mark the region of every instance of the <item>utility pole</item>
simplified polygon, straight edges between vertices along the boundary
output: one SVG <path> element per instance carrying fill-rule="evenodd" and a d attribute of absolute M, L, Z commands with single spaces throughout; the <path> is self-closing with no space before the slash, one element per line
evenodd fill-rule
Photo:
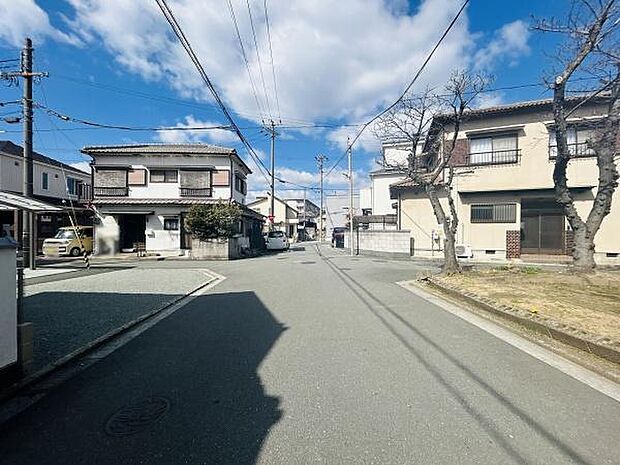
<path fill-rule="evenodd" d="M 270 223 L 270 230 L 274 230 L 275 208 L 275 138 L 277 134 L 275 130 L 275 124 L 273 120 L 270 120 L 270 123 L 269 127 L 265 127 L 265 130 L 270 134 L 271 138 L 271 149 L 270 153 L 271 171 L 271 181 L 270 188 L 271 194 L 269 211 Z"/>
<path fill-rule="evenodd" d="M 316 157 L 315 158 L 318 164 L 320 176 L 320 223 L 319 244 L 323 241 L 324 233 L 324 190 L 323 186 L 324 176 L 324 162 L 329 159 L 325 156 L 321 154 Z"/>
<path fill-rule="evenodd" d="M 348 167 L 349 191 L 349 232 L 350 252 L 350 256 L 354 256 L 354 248 L 353 239 L 354 241 L 353 226 L 354 211 L 353 202 L 353 183 L 352 160 L 352 150 L 350 142 L 350 138 L 348 136 L 347 141 Z"/>
<path fill-rule="evenodd" d="M 33 78 L 47 77 L 49 73 L 32 72 L 33 54 L 32 41 L 27 37 L 21 54 L 21 70 L 16 72 L 6 72 L 0 73 L 0 78 L 13 82 L 20 78 L 24 79 L 22 104 L 23 116 L 23 170 L 22 191 L 24 197 L 33 198 L 33 141 Z M 36 261 L 35 215 L 31 212 L 22 210 L 21 233 L 22 267 L 27 266 L 31 269 L 35 269 Z"/>
<path fill-rule="evenodd" d="M 306 192 L 307 190 L 305 186 L 303 189 L 304 194 L 303 201 L 303 240 L 306 240 L 306 224 L 307 214 L 306 216 L 307 202 L 306 200 L 307 196 Z"/>

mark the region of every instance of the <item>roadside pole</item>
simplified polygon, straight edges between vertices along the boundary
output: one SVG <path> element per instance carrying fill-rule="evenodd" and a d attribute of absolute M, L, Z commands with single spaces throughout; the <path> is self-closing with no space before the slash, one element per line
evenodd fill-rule
<path fill-rule="evenodd" d="M 319 244 L 323 241 L 324 235 L 324 194 L 323 181 L 324 173 L 323 166 L 324 168 L 324 163 L 328 158 L 321 154 L 315 157 L 318 163 L 320 178 L 320 223 L 319 240 Z"/>
<path fill-rule="evenodd" d="M 270 230 L 274 230 L 275 210 L 275 140 L 276 134 L 274 121 L 272 119 L 270 122 L 270 127 L 266 129 L 270 133 L 271 139 L 271 148 L 270 152 L 271 172 L 271 184 L 270 186 L 271 194 L 269 211 L 270 223 Z"/>
<path fill-rule="evenodd" d="M 348 167 L 349 191 L 349 232 L 350 252 L 350 256 L 354 256 L 354 246 L 353 241 L 354 237 L 353 232 L 353 220 L 354 216 L 353 197 L 353 184 L 352 161 L 352 149 L 350 143 L 350 138 L 347 138 Z"/>

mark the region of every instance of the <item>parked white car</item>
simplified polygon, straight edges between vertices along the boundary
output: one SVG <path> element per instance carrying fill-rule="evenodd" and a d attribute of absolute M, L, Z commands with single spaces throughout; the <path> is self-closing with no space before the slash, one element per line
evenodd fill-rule
<path fill-rule="evenodd" d="M 269 231 L 265 236 L 265 242 L 267 250 L 288 250 L 290 246 L 289 240 L 285 233 L 281 231 Z"/>

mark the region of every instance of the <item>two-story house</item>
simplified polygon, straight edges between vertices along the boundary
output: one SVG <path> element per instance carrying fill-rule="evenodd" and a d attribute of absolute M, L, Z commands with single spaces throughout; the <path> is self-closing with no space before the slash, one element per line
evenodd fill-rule
<path fill-rule="evenodd" d="M 133 250 L 143 245 L 147 251 L 177 253 L 191 249 L 191 239 L 184 227 L 184 219 L 190 207 L 197 204 L 211 204 L 222 201 L 235 203 L 242 207 L 243 219 L 239 227 L 239 234 L 248 238 L 251 247 L 261 247 L 262 217 L 244 206 L 247 189 L 246 178 L 252 172 L 234 149 L 205 144 L 143 144 L 135 145 L 92 146 L 83 148 L 82 152 L 93 158 L 93 204 L 98 214 L 98 222 L 95 226 L 96 253 L 114 253 Z"/>
<path fill-rule="evenodd" d="M 552 100 L 539 100 L 470 111 L 460 130 L 451 162 L 456 169 L 452 187 L 459 220 L 457 243 L 461 245 L 460 251 L 470 247 L 476 257 L 527 258 L 533 255 L 570 255 L 572 246 L 572 233 L 560 205 L 555 201 L 552 176 L 556 155 Z M 588 146 L 587 141 L 608 109 L 605 102 L 600 99 L 583 102 L 570 116 L 568 138 L 574 158 L 570 161 L 567 174 L 570 189 L 581 217 L 586 217 L 592 205 L 598 182 L 598 171 L 595 153 Z M 398 222 L 401 229 L 409 230 L 414 241 L 416 254 L 424 255 L 441 247 L 442 227 L 438 225 L 428 199 L 423 191 L 409 179 L 391 185 L 392 196 L 398 201 Z M 611 213 L 605 218 L 595 240 L 596 260 L 600 263 L 617 262 L 620 254 L 620 241 L 617 232 L 620 228 L 620 193 L 615 191 Z M 583 101 L 579 98 L 572 98 L 569 103 L 576 105 Z M 444 194 L 442 201 L 448 212 L 447 199 Z M 444 141 L 451 139 L 449 126 Z"/>
<path fill-rule="evenodd" d="M 39 247 L 43 240 L 54 235 L 58 227 L 70 225 L 69 212 L 78 216 L 78 222 L 89 221 L 84 214 L 83 204 L 91 198 L 91 178 L 90 174 L 37 152 L 33 152 L 33 195 L 36 199 L 53 206 L 63 208 L 62 212 L 41 212 L 37 217 L 35 233 L 38 239 Z M 24 168 L 23 153 L 23 148 L 10 141 L 0 141 L 0 191 L 16 194 L 23 194 L 23 172 Z M 15 237 L 15 232 L 17 210 L 1 210 L 0 215 L 0 226 L 9 235 Z"/>
<path fill-rule="evenodd" d="M 274 199 L 274 208 L 272 225 L 266 224 L 265 227 L 272 227 L 285 233 L 290 238 L 296 238 L 298 219 L 298 211 L 286 202 L 276 196 Z M 267 218 L 270 214 L 271 196 L 268 196 L 259 196 L 253 201 L 248 203 L 248 207 Z"/>

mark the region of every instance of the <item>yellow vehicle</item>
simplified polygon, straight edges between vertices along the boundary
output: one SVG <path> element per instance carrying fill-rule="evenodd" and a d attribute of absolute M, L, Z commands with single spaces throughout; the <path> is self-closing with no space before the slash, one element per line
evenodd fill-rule
<path fill-rule="evenodd" d="M 53 238 L 48 238 L 43 241 L 42 251 L 45 256 L 69 256 L 76 257 L 82 255 L 83 252 L 92 253 L 93 245 L 93 226 L 78 226 L 74 227 L 61 227 Z"/>

